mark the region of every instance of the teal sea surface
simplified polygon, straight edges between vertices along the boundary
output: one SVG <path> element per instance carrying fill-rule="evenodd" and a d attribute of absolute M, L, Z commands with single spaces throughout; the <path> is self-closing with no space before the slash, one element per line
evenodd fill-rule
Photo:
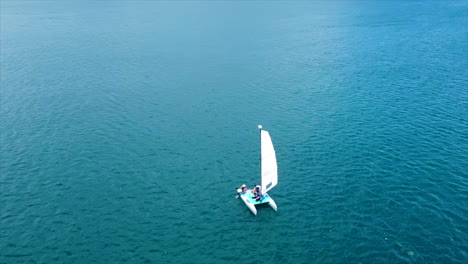
<path fill-rule="evenodd" d="M 455 1 L 135 1 L 0 1 L 1 76 L 0 99 L 0 264 L 33 263 L 163 263 L 190 264 L 265 263 L 323 264 L 337 263 L 468 263 L 468 1 Z M 278 204 L 278 213 L 267 206 L 259 206 L 255 217 L 236 195 L 235 188 L 244 183 L 251 187 L 260 182 L 258 124 L 270 132 L 278 156 L 279 184 L 268 193 Z"/>

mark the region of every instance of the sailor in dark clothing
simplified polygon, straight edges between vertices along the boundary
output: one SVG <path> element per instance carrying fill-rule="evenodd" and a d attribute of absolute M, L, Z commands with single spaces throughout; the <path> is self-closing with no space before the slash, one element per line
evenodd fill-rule
<path fill-rule="evenodd" d="M 253 192 L 254 196 L 254 198 L 256 201 L 260 201 L 262 198 L 261 190 L 261 186 L 260 185 L 256 185 Z"/>
<path fill-rule="evenodd" d="M 239 196 L 246 193 L 247 191 L 247 187 L 244 183 L 241 187 L 237 188 L 238 195 L 235 197 L 237 198 L 241 197 Z"/>

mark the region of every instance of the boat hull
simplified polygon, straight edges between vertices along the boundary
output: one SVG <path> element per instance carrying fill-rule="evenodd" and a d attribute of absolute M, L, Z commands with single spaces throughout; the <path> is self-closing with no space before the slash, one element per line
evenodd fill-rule
<path fill-rule="evenodd" d="M 268 203 L 276 212 L 277 210 L 277 206 L 273 199 L 267 194 L 265 193 L 263 196 L 262 200 L 258 201 L 255 200 L 253 195 L 252 190 L 247 190 L 245 194 L 240 194 L 240 196 L 246 205 L 254 215 L 257 215 L 257 210 L 255 206 L 256 205 Z"/>
<path fill-rule="evenodd" d="M 268 203 L 269 203 L 270 207 L 272 207 L 276 212 L 277 210 L 277 206 L 273 199 L 272 200 L 270 196 L 270 199 Z"/>
<path fill-rule="evenodd" d="M 240 196 L 246 205 L 254 215 L 257 215 L 257 211 L 256 209 L 253 201 L 254 201 L 248 194 L 244 194 Z"/>

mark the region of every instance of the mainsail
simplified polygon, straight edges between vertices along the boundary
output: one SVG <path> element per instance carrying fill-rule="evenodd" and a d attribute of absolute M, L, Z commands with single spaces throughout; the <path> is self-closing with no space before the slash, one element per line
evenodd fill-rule
<path fill-rule="evenodd" d="M 277 185 L 278 181 L 277 166 L 276 156 L 272 141 L 268 131 L 261 130 L 261 180 L 262 192 L 265 193 Z"/>

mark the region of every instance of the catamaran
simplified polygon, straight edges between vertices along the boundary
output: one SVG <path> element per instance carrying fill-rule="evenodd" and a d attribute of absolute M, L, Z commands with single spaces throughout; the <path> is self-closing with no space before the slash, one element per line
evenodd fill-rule
<path fill-rule="evenodd" d="M 276 156 L 272 141 L 268 131 L 262 130 L 262 126 L 260 124 L 258 127 L 260 131 L 261 155 L 261 185 L 256 187 L 260 190 L 257 200 L 253 190 L 247 189 L 244 185 L 237 190 L 239 196 L 244 202 L 254 215 L 257 215 L 257 210 L 255 205 L 267 203 L 277 212 L 277 206 L 274 200 L 266 193 L 278 184 L 278 180 L 277 165 Z"/>

